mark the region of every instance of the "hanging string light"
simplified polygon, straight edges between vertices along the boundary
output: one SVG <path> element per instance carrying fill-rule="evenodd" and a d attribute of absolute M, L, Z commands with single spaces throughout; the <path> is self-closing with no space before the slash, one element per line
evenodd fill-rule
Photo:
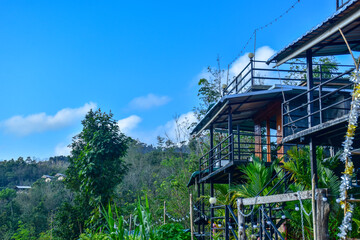
<path fill-rule="evenodd" d="M 229 66 L 231 66 L 244 52 L 246 48 L 250 42 L 253 38 L 256 38 L 256 33 L 270 26 L 282 18 L 292 10 L 300 1 L 301 0 L 296 0 L 288 9 L 279 16 L 274 19 L 268 23 L 262 26 L 255 29 L 243 47 L 239 53 L 228 65 Z M 254 43 L 254 49 L 256 45 L 256 39 Z M 255 51 L 254 52 L 255 54 Z"/>

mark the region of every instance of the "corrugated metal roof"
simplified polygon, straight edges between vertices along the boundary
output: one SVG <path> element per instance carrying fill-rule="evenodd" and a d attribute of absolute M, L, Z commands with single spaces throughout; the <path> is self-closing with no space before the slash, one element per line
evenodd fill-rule
<path fill-rule="evenodd" d="M 360 4 L 360 0 L 352 0 L 345 5 L 328 18 L 323 22 L 304 34 L 296 40 L 288 45 L 280 51 L 268 59 L 267 63 L 274 61 L 278 62 L 286 58 L 291 54 L 298 50 L 302 47 L 307 43 L 315 39 L 327 31 L 334 26 L 350 16 L 356 11 L 359 10 Z M 348 52 L 347 48 L 338 31 L 336 34 L 330 37 L 325 39 L 318 44 L 313 48 L 314 56 L 318 56 L 335 55 L 344 54 Z M 359 42 L 360 38 L 360 25 L 358 21 L 354 21 L 354 22 L 346 26 L 346 29 L 343 29 L 344 32 L 349 30 L 348 34 L 346 34 L 347 39 L 351 43 L 353 40 Z M 360 45 L 357 43 L 353 43 L 355 44 L 350 44 L 353 49 L 354 50 L 360 50 Z M 303 51 L 293 58 L 297 57 L 298 58 L 305 57 L 305 51 Z"/>

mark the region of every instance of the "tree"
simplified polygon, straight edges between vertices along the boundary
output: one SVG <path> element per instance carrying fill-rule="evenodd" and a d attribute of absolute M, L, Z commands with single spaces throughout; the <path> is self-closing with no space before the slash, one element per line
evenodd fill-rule
<path fill-rule="evenodd" d="M 336 76 L 335 74 L 338 70 L 338 63 L 333 55 L 327 57 L 313 58 L 313 77 L 318 80 L 320 77 L 324 80 L 329 79 Z M 306 63 L 301 59 L 295 59 L 290 62 L 290 74 L 285 78 L 290 78 L 293 80 L 285 80 L 283 84 L 292 85 L 298 85 L 302 83 L 306 78 Z"/>
<path fill-rule="evenodd" d="M 66 172 L 67 176 L 65 180 L 67 187 L 75 193 L 75 199 L 73 204 L 67 204 L 62 206 L 56 218 L 57 224 L 57 235 L 67 239 L 73 239 L 79 236 L 84 230 L 85 226 L 92 227 L 97 225 L 102 221 L 99 217 L 99 211 L 101 205 L 106 206 L 114 195 L 114 191 L 117 185 L 119 185 L 127 171 L 127 166 L 122 158 L 125 156 L 128 148 L 128 137 L 121 133 L 112 113 L 107 114 L 99 109 L 94 112 L 90 110 L 82 121 L 83 129 L 80 134 L 74 137 L 71 146 L 71 155 L 69 159 L 69 166 Z M 68 223 L 67 219 L 75 219 Z"/>
<path fill-rule="evenodd" d="M 200 101 L 198 106 L 194 107 L 194 112 L 198 120 L 200 120 L 213 105 L 221 98 L 222 94 L 222 78 L 224 74 L 224 70 L 221 69 L 220 65 L 220 61 L 219 56 L 217 59 L 218 67 L 217 69 L 209 66 L 207 70 L 208 70 L 209 75 L 208 79 L 204 78 L 200 79 L 198 83 L 199 86 L 198 95 Z"/>
<path fill-rule="evenodd" d="M 91 109 L 82 122 L 83 128 L 82 132 L 73 138 L 71 156 L 69 160 L 70 164 L 67 173 L 66 183 L 69 188 L 75 192 L 88 197 L 90 205 L 96 207 L 100 204 L 107 204 L 113 194 L 115 188 L 121 181 L 128 168 L 122 159 L 125 155 L 128 147 L 128 138 L 120 132 L 119 127 L 113 117 L 112 112 L 108 114 L 99 110 L 93 112 Z"/>

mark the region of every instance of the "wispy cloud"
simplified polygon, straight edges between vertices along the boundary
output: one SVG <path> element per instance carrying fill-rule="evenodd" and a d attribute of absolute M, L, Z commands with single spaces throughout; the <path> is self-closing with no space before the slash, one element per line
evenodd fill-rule
<path fill-rule="evenodd" d="M 141 141 L 145 143 L 150 144 L 156 145 L 157 141 L 157 136 L 168 138 L 175 143 L 177 143 L 188 140 L 190 135 L 190 131 L 189 126 L 193 123 L 197 121 L 195 116 L 193 112 L 187 112 L 189 113 L 182 114 L 168 121 L 163 124 L 158 126 L 151 130 L 140 131 L 138 130 L 131 131 L 130 136 Z"/>
<path fill-rule="evenodd" d="M 229 69 L 222 69 L 223 72 L 221 77 L 222 79 L 222 83 L 227 83 L 227 80 L 231 80 L 235 77 L 246 67 L 249 62 L 248 52 L 246 53 L 245 53 L 241 56 L 233 63 Z M 258 48 L 255 53 L 255 59 L 261 61 L 265 61 L 269 59 L 275 52 L 273 49 L 268 46 L 265 46 Z M 191 85 L 192 87 L 196 85 L 198 81 L 202 78 L 205 78 L 209 80 L 209 79 L 213 76 L 209 73 L 207 67 L 206 69 L 204 68 L 195 78 Z M 264 63 L 256 63 L 257 68 L 269 69 L 272 67 Z"/>
<path fill-rule="evenodd" d="M 129 106 L 133 109 L 147 110 L 152 108 L 154 107 L 158 107 L 167 104 L 170 100 L 171 99 L 167 96 L 159 96 L 149 93 L 151 94 L 149 94 L 145 96 L 141 96 L 133 99 L 129 104 Z"/>
<path fill-rule="evenodd" d="M 190 128 L 189 128 L 193 123 L 197 121 L 194 112 L 187 112 L 189 113 L 182 114 L 178 116 L 175 116 L 172 120 L 168 121 L 165 125 L 159 126 L 156 131 L 157 135 L 164 136 L 164 135 L 174 142 L 177 143 L 181 142 L 186 141 L 189 139 L 190 135 Z"/>
<path fill-rule="evenodd" d="M 45 113 L 39 113 L 26 116 L 14 116 L 2 122 L 1 126 L 6 132 L 14 134 L 20 136 L 24 136 L 29 135 L 35 133 L 46 132 L 44 131 L 54 130 L 69 126 L 73 124 L 85 116 L 87 112 L 91 109 L 95 109 L 97 104 L 90 102 L 81 107 L 77 108 L 65 108 L 59 111 L 54 115 L 49 115 Z"/>
<path fill-rule="evenodd" d="M 139 116 L 135 115 L 132 115 L 128 117 L 120 120 L 119 119 L 118 124 L 121 132 L 122 132 L 128 135 L 131 135 L 131 131 L 135 129 L 142 120 Z"/>
<path fill-rule="evenodd" d="M 241 56 L 234 62 L 229 70 L 229 75 L 232 76 L 237 76 L 246 66 L 249 62 L 249 59 L 248 54 L 250 53 L 245 53 L 245 54 Z M 269 59 L 275 52 L 273 49 L 268 46 L 265 46 L 258 48 L 255 53 L 255 58 L 256 60 L 265 61 Z M 271 68 L 265 63 L 257 63 L 256 67 L 261 68 Z"/>
<path fill-rule="evenodd" d="M 55 152 L 54 150 L 55 156 L 69 156 L 70 154 L 71 149 L 66 145 L 65 145 L 62 143 L 58 144 L 55 148 Z"/>

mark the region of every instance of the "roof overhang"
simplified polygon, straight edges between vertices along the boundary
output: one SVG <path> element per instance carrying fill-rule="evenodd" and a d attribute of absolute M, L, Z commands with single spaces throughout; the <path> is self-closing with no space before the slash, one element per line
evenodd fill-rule
<path fill-rule="evenodd" d="M 313 57 L 348 54 L 348 49 L 339 31 L 340 28 L 346 37 L 352 50 L 356 51 L 360 51 L 360 0 L 352 0 L 325 21 L 317 26 L 277 53 L 268 60 L 267 63 L 274 62 L 278 66 L 294 58 L 302 58 L 306 57 L 306 50 L 312 49 Z"/>
<path fill-rule="evenodd" d="M 282 94 L 289 91 L 293 91 L 294 88 L 304 90 L 304 87 L 294 86 L 284 86 L 275 89 L 251 92 L 239 94 L 225 96 L 218 101 L 206 114 L 198 124 L 196 125 L 191 134 L 194 135 L 194 134 L 199 135 L 203 131 L 210 128 L 211 124 L 215 128 L 227 128 L 227 118 L 230 110 L 232 117 L 232 123 L 234 127 L 241 122 L 241 130 L 251 130 L 253 126 L 253 122 L 252 120 L 255 114 L 266 107 L 269 103 L 274 101 L 277 99 L 282 101 Z"/>

